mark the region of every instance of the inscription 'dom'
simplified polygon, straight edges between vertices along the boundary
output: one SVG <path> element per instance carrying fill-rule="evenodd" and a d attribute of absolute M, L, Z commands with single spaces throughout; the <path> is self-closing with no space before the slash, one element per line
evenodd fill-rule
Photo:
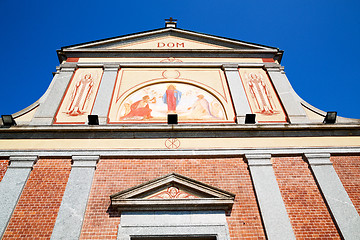
<path fill-rule="evenodd" d="M 170 42 L 166 43 L 162 42 L 158 42 L 157 45 L 158 48 L 162 48 L 166 47 L 171 48 L 182 48 L 186 47 L 184 46 L 184 42 L 180 43 L 180 42 L 173 43 L 175 42 Z"/>

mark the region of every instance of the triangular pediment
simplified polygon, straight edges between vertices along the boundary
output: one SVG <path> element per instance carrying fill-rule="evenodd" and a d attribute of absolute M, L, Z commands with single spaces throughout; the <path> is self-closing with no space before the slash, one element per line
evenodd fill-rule
<path fill-rule="evenodd" d="M 188 49 L 209 50 L 229 50 L 233 49 L 252 50 L 274 50 L 275 48 L 247 42 L 210 35 L 176 28 L 163 28 L 160 29 L 117 37 L 80 44 L 62 48 L 62 50 L 109 50 L 113 51 L 120 50 L 184 50 Z"/>
<path fill-rule="evenodd" d="M 231 210 L 234 201 L 235 195 L 226 191 L 222 190 L 200 182 L 175 173 L 173 173 L 117 193 L 110 196 L 112 205 L 122 211 L 127 210 L 223 210 L 227 211 Z"/>
<path fill-rule="evenodd" d="M 132 43 L 119 44 L 112 47 L 111 49 L 180 49 L 178 50 L 185 49 L 231 49 L 228 47 L 226 47 L 209 43 L 207 43 L 185 38 L 173 36 L 160 36 L 162 37 L 157 37 L 149 39 L 131 42 Z"/>

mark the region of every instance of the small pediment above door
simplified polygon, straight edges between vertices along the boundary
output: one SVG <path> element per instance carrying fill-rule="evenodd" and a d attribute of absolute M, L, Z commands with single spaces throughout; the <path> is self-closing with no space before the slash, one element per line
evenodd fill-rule
<path fill-rule="evenodd" d="M 219 189 L 197 181 L 175 173 L 172 173 L 126 190 L 117 193 L 110 196 L 112 206 L 122 211 L 145 211 L 164 210 L 168 211 L 179 210 L 225 210 L 226 212 L 230 212 L 234 201 L 235 195 L 226 191 Z"/>

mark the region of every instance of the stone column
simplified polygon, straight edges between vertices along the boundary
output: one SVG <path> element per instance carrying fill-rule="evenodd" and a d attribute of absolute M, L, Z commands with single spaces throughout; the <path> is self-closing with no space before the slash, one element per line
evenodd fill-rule
<path fill-rule="evenodd" d="M 119 64 L 105 64 L 104 67 L 104 71 L 97 95 L 92 112 L 93 115 L 98 115 L 99 119 L 99 123 L 100 125 L 108 123 L 107 122 L 107 116 L 112 95 L 113 92 L 116 79 L 119 68 Z"/>
<path fill-rule="evenodd" d="M 9 221 L 16 206 L 29 176 L 33 166 L 36 162 L 38 158 L 37 156 L 10 156 L 10 163 L 4 176 L 0 184 L 0 240 L 3 235 L 5 231 Z"/>
<path fill-rule="evenodd" d="M 295 92 L 292 87 L 287 78 L 283 69 L 279 64 L 271 63 L 265 63 L 265 67 L 276 90 L 283 105 L 291 123 L 304 123 L 309 122 L 306 114 L 300 103 L 300 99 Z"/>
<path fill-rule="evenodd" d="M 251 176 L 259 206 L 267 237 L 270 240 L 285 240 L 296 239 L 282 198 L 272 166 L 270 154 L 246 154 L 245 156 L 247 160 Z"/>
<path fill-rule="evenodd" d="M 62 66 L 60 70 L 56 72 L 52 82 L 46 92 L 43 96 L 39 101 L 40 104 L 35 114 L 33 119 L 29 125 L 51 125 L 53 121 L 54 117 L 63 97 L 67 87 L 73 75 L 76 65 L 70 64 L 71 65 Z"/>
<path fill-rule="evenodd" d="M 360 239 L 360 217 L 339 178 L 330 160 L 330 153 L 304 153 L 307 159 L 315 179 L 318 185 L 326 203 L 340 231 L 340 233 L 344 239 Z"/>
<path fill-rule="evenodd" d="M 51 237 L 52 240 L 62 239 L 66 240 L 71 239 L 79 239 L 82 227 L 85 212 L 91 188 L 93 178 L 95 171 L 96 165 L 99 159 L 99 156 L 73 156 L 72 158 L 73 162 L 71 171 L 62 201 Z"/>
<path fill-rule="evenodd" d="M 230 92 L 234 106 L 237 120 L 237 123 L 241 124 L 245 123 L 245 118 L 246 114 L 250 114 L 252 113 L 248 102 L 244 88 L 241 81 L 240 76 L 238 69 L 238 65 L 233 64 L 235 65 L 223 65 L 222 67 L 225 73 L 229 87 Z"/>

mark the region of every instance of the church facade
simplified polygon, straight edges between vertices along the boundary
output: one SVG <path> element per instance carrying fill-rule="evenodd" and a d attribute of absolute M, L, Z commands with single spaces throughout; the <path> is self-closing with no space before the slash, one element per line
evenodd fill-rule
<path fill-rule="evenodd" d="M 307 103 L 296 94 L 287 78 L 281 63 L 283 51 L 276 48 L 177 28 L 175 20 L 168 19 L 164 28 L 64 47 L 57 51 L 60 64 L 48 89 L 38 101 L 18 113 L 3 116 L 0 131 L 0 239 L 85 239 L 170 240 L 193 239 L 202 240 L 259 239 L 360 239 L 360 120 L 338 117 L 335 112 L 324 112 Z"/>

